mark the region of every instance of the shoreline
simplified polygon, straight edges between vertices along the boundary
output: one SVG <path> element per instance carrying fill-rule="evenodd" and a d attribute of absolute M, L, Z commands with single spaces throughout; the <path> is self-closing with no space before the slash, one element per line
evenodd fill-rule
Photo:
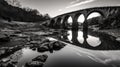
<path fill-rule="evenodd" d="M 96 28 L 88 28 L 94 32 L 102 33 L 110 35 L 116 38 L 116 40 L 120 42 L 120 28 L 116 29 L 106 29 L 100 30 Z"/>

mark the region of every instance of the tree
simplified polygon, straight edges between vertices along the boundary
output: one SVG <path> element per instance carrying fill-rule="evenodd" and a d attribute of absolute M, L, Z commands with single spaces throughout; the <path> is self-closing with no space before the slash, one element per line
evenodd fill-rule
<path fill-rule="evenodd" d="M 49 14 L 45 14 L 44 17 L 46 19 L 50 19 L 50 18 Z"/>
<path fill-rule="evenodd" d="M 0 0 L 0 9 L 1 7 L 0 12 L 0 18 L 4 19 L 5 20 L 11 21 L 12 20 L 18 21 L 29 22 L 33 22 L 44 21 L 49 19 L 49 15 L 48 14 L 44 15 L 40 14 L 38 10 L 36 9 L 32 9 L 28 7 L 27 8 L 23 8 L 14 6 L 11 6 L 15 4 L 20 4 L 18 1 L 18 0 Z M 12 5 L 8 4 L 8 1 L 12 4 Z"/>
<path fill-rule="evenodd" d="M 21 5 L 19 1 L 17 0 L 4 0 L 9 4 L 13 6 L 20 7 L 21 7 Z"/>

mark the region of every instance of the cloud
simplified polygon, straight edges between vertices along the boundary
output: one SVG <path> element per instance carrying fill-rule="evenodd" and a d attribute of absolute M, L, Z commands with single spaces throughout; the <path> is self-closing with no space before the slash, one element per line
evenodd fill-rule
<path fill-rule="evenodd" d="M 86 0 L 81 2 L 71 5 L 66 7 L 66 8 L 70 8 L 74 7 L 85 4 L 95 1 L 96 0 Z M 78 0 L 76 0 L 76 1 L 77 1 Z"/>
<path fill-rule="evenodd" d="M 59 9 L 58 11 L 63 11 L 63 9 Z"/>
<path fill-rule="evenodd" d="M 79 2 L 81 0 L 78 0 L 70 2 L 70 4 L 73 4 Z"/>

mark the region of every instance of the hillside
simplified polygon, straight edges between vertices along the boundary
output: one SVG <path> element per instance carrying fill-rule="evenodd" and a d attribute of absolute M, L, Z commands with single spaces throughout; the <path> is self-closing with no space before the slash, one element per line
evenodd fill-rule
<path fill-rule="evenodd" d="M 17 7 L 10 5 L 4 0 L 0 0 L 0 18 L 10 21 L 13 20 L 18 21 L 31 22 L 44 21 L 50 18 L 48 17 L 50 16 L 44 16 L 40 14 L 37 13 L 39 13 L 36 9 L 24 8 Z"/>

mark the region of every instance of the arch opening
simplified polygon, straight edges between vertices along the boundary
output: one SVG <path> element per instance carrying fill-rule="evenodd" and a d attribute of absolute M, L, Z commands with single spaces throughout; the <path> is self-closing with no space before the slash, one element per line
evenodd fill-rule
<path fill-rule="evenodd" d="M 77 19 L 78 24 L 81 25 L 83 22 L 84 24 L 85 18 L 84 14 L 80 14 Z"/>
<path fill-rule="evenodd" d="M 53 18 L 50 22 L 49 27 L 53 28 L 55 23 L 55 20 Z"/>
<path fill-rule="evenodd" d="M 72 25 L 73 21 L 72 17 L 70 15 L 67 20 L 67 23 L 70 25 Z"/>
<path fill-rule="evenodd" d="M 62 24 L 63 28 L 70 28 L 73 22 L 73 20 L 71 16 L 69 15 L 65 16 L 65 18 L 63 19 L 63 23 Z"/>
<path fill-rule="evenodd" d="M 76 30 L 83 27 L 84 26 L 82 26 L 85 20 L 85 18 L 84 14 L 80 13 L 77 13 L 76 15 L 75 13 L 73 25 L 73 29 L 77 29 Z"/>
<path fill-rule="evenodd" d="M 58 18 L 57 21 L 57 22 L 61 22 L 62 18 Z"/>
<path fill-rule="evenodd" d="M 87 18 L 88 19 L 90 19 L 102 16 L 103 15 L 99 12 L 93 12 L 89 14 Z"/>
<path fill-rule="evenodd" d="M 102 18 L 104 17 L 102 13 L 101 12 L 97 12 L 95 11 L 90 13 L 89 12 L 87 19 L 88 24 L 89 28 L 96 29 L 96 30 L 100 28 L 98 26 L 101 24 L 103 19 Z"/>
<path fill-rule="evenodd" d="M 62 18 L 58 18 L 56 22 L 57 25 L 61 24 L 61 22 Z"/>
<path fill-rule="evenodd" d="M 61 28 L 61 22 L 62 18 L 59 17 L 56 21 L 55 26 L 55 28 Z"/>

